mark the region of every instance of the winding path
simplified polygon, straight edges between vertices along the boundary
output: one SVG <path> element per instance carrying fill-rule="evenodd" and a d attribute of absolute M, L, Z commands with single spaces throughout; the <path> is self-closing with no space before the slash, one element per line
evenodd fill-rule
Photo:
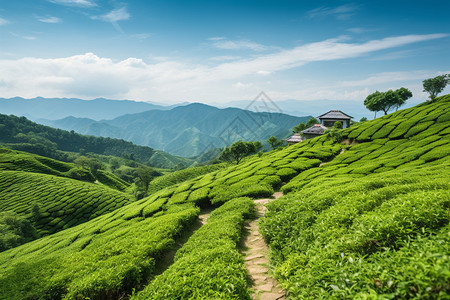
<path fill-rule="evenodd" d="M 245 227 L 248 233 L 243 239 L 243 243 L 245 264 L 252 282 L 252 287 L 253 293 L 252 298 L 256 300 L 269 300 L 286 299 L 284 293 L 274 278 L 269 275 L 269 249 L 258 229 L 258 220 L 265 215 L 264 214 L 267 209 L 264 205 L 275 199 L 261 199 L 253 201 L 256 203 L 256 218 L 247 222 Z M 277 192 L 272 196 L 276 199 L 282 196 L 282 192 Z"/>

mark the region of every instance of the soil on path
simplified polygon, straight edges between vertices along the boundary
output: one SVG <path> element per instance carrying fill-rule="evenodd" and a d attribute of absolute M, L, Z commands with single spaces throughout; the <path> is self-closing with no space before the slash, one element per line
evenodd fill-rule
<path fill-rule="evenodd" d="M 267 300 L 286 299 L 284 293 L 277 282 L 269 273 L 269 249 L 258 229 L 258 222 L 260 218 L 264 216 L 265 211 L 267 211 L 265 204 L 282 196 L 282 193 L 278 192 L 273 195 L 274 199 L 263 199 L 255 200 L 256 206 L 256 218 L 247 222 L 245 227 L 248 233 L 243 239 L 243 252 L 245 261 L 245 265 L 248 271 L 251 280 L 253 293 L 252 295 L 252 299 L 259 300 Z"/>

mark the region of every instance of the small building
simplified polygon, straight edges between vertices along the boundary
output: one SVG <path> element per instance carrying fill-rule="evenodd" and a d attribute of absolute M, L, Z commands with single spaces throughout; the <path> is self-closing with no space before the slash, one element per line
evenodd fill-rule
<path fill-rule="evenodd" d="M 326 127 L 333 127 L 334 123 L 338 121 L 342 122 L 343 126 L 343 128 L 347 128 L 350 127 L 350 121 L 353 117 L 350 116 L 339 110 L 330 110 L 330 111 L 317 117 L 320 121 L 320 124 Z"/>
<path fill-rule="evenodd" d="M 315 124 L 309 128 L 302 131 L 300 132 L 303 134 L 303 138 L 306 139 L 310 139 L 321 135 L 324 134 L 325 130 L 329 129 L 328 128 L 321 124 Z"/>
<path fill-rule="evenodd" d="M 288 143 L 288 145 L 292 145 L 300 142 L 303 140 L 300 134 L 301 133 L 294 133 L 294 135 L 293 135 L 287 139 L 286 140 Z"/>

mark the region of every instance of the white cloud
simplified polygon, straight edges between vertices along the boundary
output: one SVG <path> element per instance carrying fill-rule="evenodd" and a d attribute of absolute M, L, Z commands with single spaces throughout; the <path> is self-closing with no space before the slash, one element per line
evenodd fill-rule
<path fill-rule="evenodd" d="M 240 56 L 233 56 L 225 55 L 223 56 L 219 56 L 211 57 L 210 60 L 217 61 L 235 60 L 237 60 L 243 58 Z"/>
<path fill-rule="evenodd" d="M 134 34 L 130 36 L 130 38 L 135 39 L 142 41 L 147 39 L 152 35 L 148 33 L 141 33 L 139 34 Z"/>
<path fill-rule="evenodd" d="M 314 85 L 307 82 L 289 85 L 279 78 L 274 73 L 304 65 L 312 62 L 353 58 L 380 50 L 387 49 L 446 36 L 441 34 L 399 36 L 369 41 L 365 43 L 349 43 L 336 39 L 307 44 L 293 48 L 245 59 L 238 59 L 225 62 L 221 61 L 211 66 L 211 60 L 204 64 L 188 64 L 166 58 L 149 63 L 137 58 L 131 58 L 118 62 L 108 58 L 102 58 L 90 53 L 63 58 L 50 59 L 30 58 L 0 60 L 0 80 L 3 84 L 0 88 L 0 95 L 7 97 L 21 96 L 26 97 L 42 96 L 47 97 L 75 97 L 86 98 L 107 97 L 119 99 L 151 100 L 158 101 L 172 100 L 219 101 L 252 97 L 267 86 L 265 74 L 271 74 L 271 86 L 277 86 L 277 91 L 273 91 L 274 99 L 278 95 L 286 98 L 309 99 L 360 99 L 367 96 L 368 88 L 376 82 L 380 83 L 396 80 L 423 80 L 429 74 L 423 71 L 386 73 L 372 75 L 363 80 L 342 82 L 339 78 L 332 84 L 321 82 Z"/>
<path fill-rule="evenodd" d="M 120 21 L 127 20 L 130 18 L 130 14 L 128 12 L 126 7 L 122 7 L 122 8 L 115 9 L 104 15 L 102 15 L 98 17 L 94 17 L 95 19 L 99 19 L 104 21 L 106 22 L 110 22 L 112 23 Z"/>
<path fill-rule="evenodd" d="M 30 36 L 20 35 L 13 32 L 10 32 L 10 34 L 18 38 L 29 40 L 36 40 L 37 38 L 38 37 L 32 36 Z"/>
<path fill-rule="evenodd" d="M 0 18 L 0 26 L 6 25 L 10 23 L 9 21 L 3 18 Z"/>
<path fill-rule="evenodd" d="M 334 17 L 339 20 L 345 20 L 350 18 L 359 7 L 357 5 L 353 4 L 346 4 L 341 6 L 333 7 L 320 7 L 307 12 L 307 17 L 311 19 L 316 18 L 322 18 L 330 16 Z"/>
<path fill-rule="evenodd" d="M 106 14 L 98 16 L 94 16 L 90 18 L 97 20 L 101 20 L 106 22 L 110 22 L 113 26 L 118 32 L 123 33 L 123 29 L 119 26 L 118 21 L 122 21 L 130 19 L 131 16 L 128 12 L 126 7 L 120 7 L 122 8 L 115 9 Z"/>
<path fill-rule="evenodd" d="M 46 0 L 48 1 L 56 4 L 68 6 L 83 7 L 89 8 L 90 7 L 94 7 L 98 5 L 93 1 L 89 0 Z"/>
<path fill-rule="evenodd" d="M 41 22 L 48 23 L 56 24 L 57 23 L 61 23 L 62 21 L 63 20 L 57 17 L 48 16 L 46 17 L 37 16 L 36 19 Z"/>
<path fill-rule="evenodd" d="M 248 88 L 253 86 L 253 84 L 251 83 L 246 83 L 238 82 L 234 84 L 233 83 L 232 87 L 241 89 L 242 88 Z"/>
<path fill-rule="evenodd" d="M 224 40 L 226 38 L 224 37 L 210 37 L 212 38 L 208 38 L 207 40 L 214 41 L 220 40 Z"/>
<path fill-rule="evenodd" d="M 267 47 L 261 44 L 256 43 L 244 40 L 235 41 L 227 40 L 226 40 L 222 38 L 218 39 L 217 38 L 214 40 L 213 46 L 220 49 L 233 50 L 238 50 L 249 49 L 255 51 L 263 51 L 267 49 Z"/>

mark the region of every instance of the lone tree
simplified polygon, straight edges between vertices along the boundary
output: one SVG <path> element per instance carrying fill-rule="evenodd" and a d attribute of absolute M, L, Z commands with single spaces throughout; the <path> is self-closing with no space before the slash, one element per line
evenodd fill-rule
<path fill-rule="evenodd" d="M 149 185 L 149 184 L 153 178 L 152 174 L 153 170 L 149 167 L 145 166 L 140 166 L 136 169 L 136 173 L 139 180 L 139 184 L 142 185 L 142 188 L 145 193 L 147 193 Z"/>
<path fill-rule="evenodd" d="M 243 157 L 256 153 L 262 146 L 261 142 L 248 142 L 238 141 L 234 143 L 229 147 L 225 147 L 219 157 L 220 160 L 231 161 L 235 161 L 237 165 L 241 161 Z"/>
<path fill-rule="evenodd" d="M 307 128 L 305 123 L 299 123 L 299 124 L 294 127 L 293 127 L 292 131 L 295 133 L 299 133 Z"/>
<path fill-rule="evenodd" d="M 315 118 L 311 118 L 307 121 L 306 126 L 306 128 L 308 128 L 314 125 L 315 124 L 319 124 L 319 121 Z"/>
<path fill-rule="evenodd" d="M 435 101 L 434 100 L 438 94 L 442 92 L 446 86 L 446 85 L 450 83 L 450 74 L 445 74 L 447 75 L 441 75 L 436 77 L 423 80 L 423 91 L 429 93 L 431 101 Z"/>
<path fill-rule="evenodd" d="M 390 90 L 386 92 L 381 92 L 377 91 L 367 96 L 364 102 L 364 106 L 371 111 L 377 112 L 378 111 L 383 111 L 386 116 L 388 111 L 394 108 L 398 109 L 402 105 L 409 99 L 412 95 L 411 91 L 403 87 L 394 91 Z"/>
<path fill-rule="evenodd" d="M 280 140 L 275 137 L 276 136 L 271 136 L 267 141 L 270 145 L 272 148 L 273 149 L 274 149 L 282 145 L 283 144 L 283 140 Z M 302 123 L 301 123 L 301 124 L 305 125 Z"/>

